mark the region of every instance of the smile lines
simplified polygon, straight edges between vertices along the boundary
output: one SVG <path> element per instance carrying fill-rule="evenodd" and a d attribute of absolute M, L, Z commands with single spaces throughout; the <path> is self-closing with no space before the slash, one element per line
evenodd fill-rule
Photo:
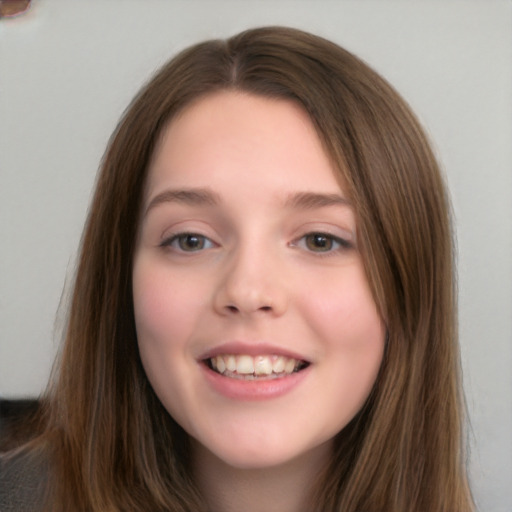
<path fill-rule="evenodd" d="M 251 380 L 258 378 L 275 378 L 284 377 L 293 373 L 301 370 L 308 366 L 307 362 L 283 356 L 273 355 L 258 355 L 258 356 L 225 354 L 206 359 L 206 364 L 213 370 L 227 377 L 240 379 Z"/>

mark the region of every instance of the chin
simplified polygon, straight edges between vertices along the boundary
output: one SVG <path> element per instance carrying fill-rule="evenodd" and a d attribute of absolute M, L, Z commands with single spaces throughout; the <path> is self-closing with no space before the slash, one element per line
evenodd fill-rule
<path fill-rule="evenodd" d="M 295 462 L 303 458 L 315 457 L 328 457 L 331 452 L 331 442 L 327 441 L 317 446 L 312 447 L 306 446 L 289 446 L 288 449 L 284 449 L 283 442 L 271 444 L 269 443 L 244 443 L 240 441 L 230 443 L 228 447 L 224 445 L 218 446 L 207 447 L 195 441 L 198 456 L 210 456 L 233 468 L 243 470 L 257 470 L 281 467 Z"/>
<path fill-rule="evenodd" d="M 284 465 L 294 459 L 290 455 L 280 454 L 260 454 L 256 457 L 245 453 L 228 453 L 230 454 L 225 454 L 220 457 L 224 463 L 234 468 L 244 470 L 256 470 L 272 468 Z"/>

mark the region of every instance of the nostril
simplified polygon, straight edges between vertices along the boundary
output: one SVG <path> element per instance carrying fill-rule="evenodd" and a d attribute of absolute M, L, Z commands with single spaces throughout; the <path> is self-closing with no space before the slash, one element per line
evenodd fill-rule
<path fill-rule="evenodd" d="M 234 313 L 238 312 L 238 308 L 236 306 L 232 305 L 228 305 L 227 308 L 230 312 Z"/>
<path fill-rule="evenodd" d="M 272 307 L 270 306 L 264 306 L 260 308 L 260 310 L 265 311 L 271 311 L 272 309 Z"/>

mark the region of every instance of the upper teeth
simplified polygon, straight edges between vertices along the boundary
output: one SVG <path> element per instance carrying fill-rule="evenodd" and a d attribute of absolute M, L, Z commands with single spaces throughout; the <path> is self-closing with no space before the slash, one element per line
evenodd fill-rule
<path fill-rule="evenodd" d="M 291 374 L 301 366 L 301 361 L 293 358 L 275 355 L 261 355 L 257 356 L 243 355 L 219 355 L 209 359 L 212 368 L 218 372 L 224 374 L 254 375 L 261 376 L 275 374 Z"/>

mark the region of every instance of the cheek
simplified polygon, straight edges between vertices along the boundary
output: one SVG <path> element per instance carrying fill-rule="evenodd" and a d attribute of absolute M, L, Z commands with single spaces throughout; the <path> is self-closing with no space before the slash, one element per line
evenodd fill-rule
<path fill-rule="evenodd" d="M 149 262 L 139 261 L 134 265 L 133 278 L 133 295 L 135 318 L 138 337 L 140 346 L 149 340 L 158 345 L 179 344 L 186 336 L 199 310 L 198 299 L 201 295 L 201 291 L 186 279 L 183 279 L 179 272 L 170 273 Z"/>
<path fill-rule="evenodd" d="M 321 336 L 324 341 L 324 349 L 328 355 L 327 359 L 329 380 L 325 385 L 331 398 L 325 400 L 324 407 L 329 407 L 335 412 L 334 423 L 334 431 L 340 431 L 360 411 L 367 399 L 375 383 L 383 358 L 385 343 L 385 326 L 378 312 L 365 280 L 358 279 L 344 283 L 344 286 L 332 291 L 331 300 L 323 301 L 320 306 L 324 320 L 319 329 L 323 328 Z"/>
<path fill-rule="evenodd" d="M 385 326 L 375 304 L 364 273 L 361 268 L 356 267 L 335 280 L 326 281 L 326 286 L 314 293 L 310 293 L 304 306 L 309 313 L 309 323 L 316 335 L 321 341 L 320 345 L 324 355 L 328 359 L 331 370 L 333 391 L 342 400 L 349 402 L 353 400 L 354 412 L 366 399 L 376 379 L 382 360 L 385 343 Z M 350 393 L 350 399 L 343 391 L 338 395 L 339 389 Z M 309 290 L 316 290 L 312 285 Z"/>
<path fill-rule="evenodd" d="M 183 397 L 187 395 L 187 364 L 190 337 L 200 313 L 197 299 L 201 292 L 191 285 L 189 281 L 181 279 L 175 269 L 172 274 L 164 267 L 149 259 L 140 258 L 134 263 L 133 278 L 133 301 L 138 345 L 140 357 L 147 376 L 155 392 L 171 415 L 179 420 L 182 407 Z M 184 287 L 183 282 L 189 283 Z"/>
<path fill-rule="evenodd" d="M 350 345 L 351 340 L 358 347 L 364 347 L 366 343 L 378 342 L 384 334 L 385 328 L 375 303 L 364 272 L 359 263 L 334 276 L 324 279 L 321 287 L 318 282 L 306 283 L 305 306 L 311 313 L 310 320 L 316 324 L 319 329 L 325 329 L 326 337 L 338 339 L 341 345 L 345 341 Z"/>
<path fill-rule="evenodd" d="M 170 363 L 172 368 L 172 362 L 175 358 L 174 353 L 178 349 L 176 341 L 180 339 L 180 333 L 175 330 L 181 326 L 176 320 L 174 295 L 170 290 L 165 280 L 153 269 L 139 260 L 134 266 L 133 277 L 133 294 L 134 312 L 139 353 L 147 375 L 157 393 L 166 373 L 166 368 Z M 171 370 L 170 375 L 175 373 Z"/>

